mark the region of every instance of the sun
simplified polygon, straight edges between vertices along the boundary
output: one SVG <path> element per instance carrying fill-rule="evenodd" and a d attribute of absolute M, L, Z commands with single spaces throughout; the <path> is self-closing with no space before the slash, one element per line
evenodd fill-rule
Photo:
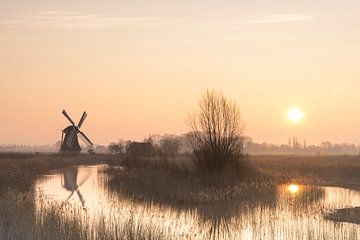
<path fill-rule="evenodd" d="M 304 112 L 299 109 L 299 108 L 294 107 L 292 108 L 288 111 L 288 118 L 291 122 L 296 123 L 300 122 L 304 117 Z"/>

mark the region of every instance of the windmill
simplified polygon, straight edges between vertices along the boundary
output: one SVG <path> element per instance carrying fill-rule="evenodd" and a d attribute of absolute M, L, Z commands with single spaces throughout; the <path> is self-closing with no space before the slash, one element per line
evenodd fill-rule
<path fill-rule="evenodd" d="M 81 148 L 79 144 L 78 137 L 79 136 L 82 140 L 82 141 L 88 145 L 92 146 L 93 144 L 90 140 L 80 129 L 84 121 L 87 116 L 87 114 L 84 110 L 84 112 L 78 124 L 79 125 L 75 125 L 74 121 L 72 120 L 65 110 L 63 110 L 62 113 L 69 121 L 71 125 L 62 130 L 60 153 L 77 153 L 81 151 Z"/>

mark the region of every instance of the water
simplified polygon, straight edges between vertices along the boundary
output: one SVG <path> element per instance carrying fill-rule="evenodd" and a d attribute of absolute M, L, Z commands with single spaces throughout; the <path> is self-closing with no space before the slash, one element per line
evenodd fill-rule
<path fill-rule="evenodd" d="M 38 180 L 36 187 L 35 214 L 39 222 L 49 209 L 56 209 L 56 213 L 64 222 L 76 219 L 76 223 L 88 238 L 95 238 L 104 234 L 111 238 L 117 238 L 123 234 L 125 229 L 130 228 L 135 231 L 146 231 L 155 235 L 157 234 L 165 239 L 277 239 L 360 239 L 360 225 L 342 222 L 335 222 L 324 218 L 325 214 L 340 208 L 348 208 L 360 206 L 360 192 L 343 188 L 306 186 L 294 184 L 290 185 L 281 185 L 272 193 L 265 191 L 257 197 L 249 197 L 249 199 L 231 199 L 225 202 L 211 204 L 177 205 L 134 199 L 109 190 L 107 186 L 108 176 L 102 171 L 103 166 L 66 169 L 52 175 L 45 176 Z"/>

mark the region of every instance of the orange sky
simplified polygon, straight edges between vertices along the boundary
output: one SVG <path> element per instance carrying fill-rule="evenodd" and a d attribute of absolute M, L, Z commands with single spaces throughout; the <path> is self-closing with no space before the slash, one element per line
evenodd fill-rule
<path fill-rule="evenodd" d="M 46 1 L 41 0 L 29 1 L 14 0 L 0 3 L 0 100 L 2 108 L 0 112 L 0 144 L 12 143 L 39 144 L 53 143 L 61 138 L 58 129 L 67 126 L 67 120 L 60 114 L 64 107 L 77 122 L 84 109 L 89 115 L 83 126 L 83 130 L 95 143 L 106 144 L 119 138 L 140 140 L 152 133 L 170 133 L 179 134 L 187 131 L 185 120 L 188 114 L 196 109 L 198 99 L 206 89 L 220 90 L 239 104 L 246 126 L 246 134 L 258 142 L 287 143 L 289 135 L 297 135 L 301 139 L 306 138 L 309 143 L 317 144 L 324 140 L 336 142 L 360 142 L 360 109 L 359 105 L 360 73 L 360 5 L 359 1 L 302 1 L 298 2 L 278 1 L 226 1 L 116 1 Z M 305 112 L 304 122 L 294 125 L 287 120 L 286 113 L 291 106 L 297 106 Z"/>

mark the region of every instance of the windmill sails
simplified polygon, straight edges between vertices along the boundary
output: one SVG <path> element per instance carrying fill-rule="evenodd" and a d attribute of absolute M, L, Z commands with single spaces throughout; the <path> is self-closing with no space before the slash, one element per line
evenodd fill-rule
<path fill-rule="evenodd" d="M 89 138 L 81 131 L 80 132 L 80 128 L 83 124 L 87 116 L 87 112 L 86 114 L 85 110 L 77 125 L 75 123 L 67 113 L 64 109 L 61 113 L 67 118 L 71 125 L 64 129 L 63 132 L 64 138 L 62 138 L 61 147 L 60 152 L 80 152 L 81 150 L 78 140 L 78 136 L 80 136 L 80 139 L 86 144 L 92 146 L 93 144 Z"/>

